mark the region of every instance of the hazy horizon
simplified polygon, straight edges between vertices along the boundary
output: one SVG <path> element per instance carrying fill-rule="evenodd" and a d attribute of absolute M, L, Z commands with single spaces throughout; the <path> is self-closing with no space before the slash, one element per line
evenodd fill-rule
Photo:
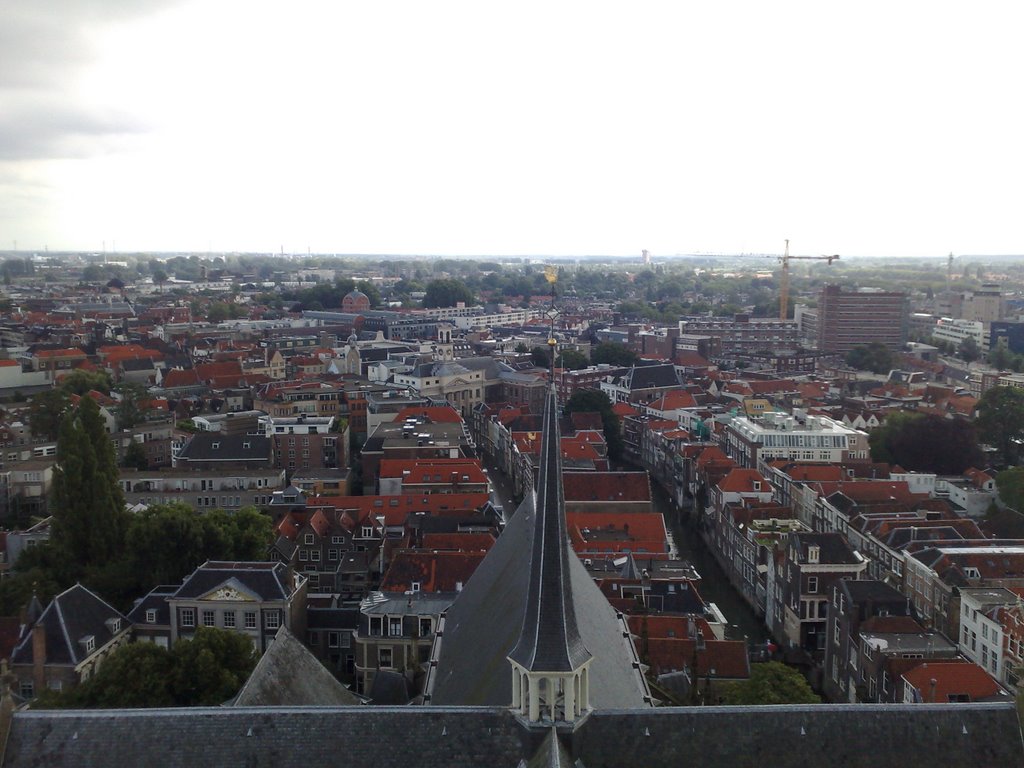
<path fill-rule="evenodd" d="M 286 6 L 262 0 L 51 0 L 41 3 L 6 3 L 0 10 L 0 249 L 103 252 L 166 252 L 332 253 L 543 258 L 554 254 L 683 255 L 780 254 L 788 237 L 794 254 L 901 258 L 1024 252 L 1018 217 L 1024 203 L 1023 115 L 1013 98 L 1024 57 L 1016 39 L 1024 8 L 1006 1 L 974 6 L 918 0 L 875 6 L 837 6 L 813 2 L 709 4 L 654 2 L 628 7 L 608 2 L 485 4 L 467 1 L 371 4 L 302 0 Z"/>

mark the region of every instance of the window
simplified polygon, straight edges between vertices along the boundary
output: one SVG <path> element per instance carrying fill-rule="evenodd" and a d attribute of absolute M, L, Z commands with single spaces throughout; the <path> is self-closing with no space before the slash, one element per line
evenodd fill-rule
<path fill-rule="evenodd" d="M 336 549 L 329 549 L 328 552 L 328 561 L 338 561 L 339 557 L 339 551 Z"/>
<path fill-rule="evenodd" d="M 378 649 L 378 666 L 381 668 L 392 668 L 393 660 L 392 648 L 388 647 L 382 647 Z"/>
<path fill-rule="evenodd" d="M 421 583 L 419 582 L 412 582 L 411 589 L 412 592 L 417 593 L 421 591 Z"/>
<path fill-rule="evenodd" d="M 305 533 L 304 544 L 311 545 L 315 543 L 315 537 L 313 533 Z"/>
<path fill-rule="evenodd" d="M 87 636 L 84 641 L 86 653 L 90 653 L 94 652 L 95 648 L 95 640 L 94 636 Z"/>
<path fill-rule="evenodd" d="M 184 627 L 195 627 L 195 608 L 182 608 L 180 611 L 180 624 Z"/>
<path fill-rule="evenodd" d="M 370 636 L 383 636 L 383 618 L 380 616 L 370 616 Z"/>
<path fill-rule="evenodd" d="M 204 627 L 215 627 L 215 612 L 212 610 L 202 610 L 202 622 Z"/>
<path fill-rule="evenodd" d="M 329 631 L 328 634 L 328 648 L 338 648 L 340 645 L 340 633 L 336 631 Z"/>
<path fill-rule="evenodd" d="M 307 561 L 309 558 L 309 551 L 303 549 L 299 551 L 299 561 Z"/>
<path fill-rule="evenodd" d="M 319 562 L 321 558 L 321 554 L 320 550 L 312 550 L 310 553 L 310 560 L 314 562 Z"/>
<path fill-rule="evenodd" d="M 246 611 L 244 614 L 244 627 L 247 629 L 256 629 L 257 625 L 257 616 L 255 611 Z"/>
<path fill-rule="evenodd" d="M 989 633 L 989 629 L 987 624 L 983 624 L 982 627 L 982 635 L 983 639 L 988 639 Z"/>
<path fill-rule="evenodd" d="M 280 611 L 276 610 L 265 611 L 264 618 L 264 624 L 266 629 L 276 629 L 280 627 Z"/>
<path fill-rule="evenodd" d="M 233 611 L 223 611 L 223 624 L 224 628 L 236 628 L 236 613 Z"/>
<path fill-rule="evenodd" d="M 34 697 L 34 686 L 32 681 L 26 681 L 28 680 L 20 682 L 20 696 L 25 699 L 30 699 Z"/>
<path fill-rule="evenodd" d="M 424 637 L 429 636 L 432 632 L 432 618 L 419 618 L 419 636 Z"/>
<path fill-rule="evenodd" d="M 157 619 L 157 609 L 147 609 L 145 612 L 145 622 L 151 624 L 156 623 Z"/>
<path fill-rule="evenodd" d="M 343 539 L 342 536 L 332 536 L 331 543 L 335 545 L 339 545 L 343 543 Z"/>
<path fill-rule="evenodd" d="M 818 577 L 814 576 L 809 576 L 807 582 L 807 588 L 809 593 L 816 593 L 818 590 Z"/>
<path fill-rule="evenodd" d="M 388 622 L 388 632 L 389 636 L 402 636 L 402 617 L 390 616 Z"/>

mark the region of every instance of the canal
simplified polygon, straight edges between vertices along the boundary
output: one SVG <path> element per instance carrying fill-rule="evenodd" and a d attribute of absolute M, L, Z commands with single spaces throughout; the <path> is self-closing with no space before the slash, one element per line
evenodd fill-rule
<path fill-rule="evenodd" d="M 698 589 L 705 601 L 715 603 L 728 622 L 727 639 L 738 640 L 747 639 L 749 645 L 763 644 L 769 637 L 766 627 L 756 616 L 753 609 L 742 597 L 729 581 L 725 573 L 695 528 L 687 520 L 686 515 L 680 515 L 670 497 L 655 480 L 651 477 L 652 505 L 654 510 L 662 513 L 666 520 L 666 525 L 672 536 L 680 559 L 689 561 L 703 578 Z"/>

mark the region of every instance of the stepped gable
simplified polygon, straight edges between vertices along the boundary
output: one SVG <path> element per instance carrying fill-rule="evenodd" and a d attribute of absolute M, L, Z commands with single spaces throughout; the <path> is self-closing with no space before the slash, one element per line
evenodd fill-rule
<path fill-rule="evenodd" d="M 509 657 L 526 667 L 542 665 L 545 671 L 568 670 L 585 662 L 590 655 L 590 703 L 593 708 L 644 708 L 651 700 L 625 622 L 611 607 L 570 547 L 566 532 L 554 390 L 549 391 L 544 423 L 544 441 L 537 493 L 528 494 L 469 582 L 443 617 L 443 628 L 431 654 L 437 663 L 428 682 L 426 701 L 435 705 L 484 705 L 507 706 L 512 703 L 512 678 Z"/>

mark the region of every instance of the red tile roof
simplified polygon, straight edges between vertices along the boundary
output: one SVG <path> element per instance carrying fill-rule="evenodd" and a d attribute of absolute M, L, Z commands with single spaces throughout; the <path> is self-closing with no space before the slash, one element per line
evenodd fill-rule
<path fill-rule="evenodd" d="M 465 552 L 478 551 L 488 551 L 495 542 L 493 534 L 489 533 L 467 532 L 459 532 L 457 533 L 429 533 L 424 535 L 421 548 L 427 550 L 461 551 Z"/>
<path fill-rule="evenodd" d="M 563 472 L 564 497 L 567 502 L 607 501 L 630 502 L 649 502 L 651 498 L 650 482 L 646 471 L 639 472 Z"/>
<path fill-rule="evenodd" d="M 380 587 L 381 591 L 390 592 L 405 592 L 413 589 L 413 585 L 418 584 L 421 592 L 455 592 L 467 583 L 485 556 L 486 552 L 464 552 L 412 550 L 399 550 L 394 555 L 390 565 L 383 577 Z"/>
<path fill-rule="evenodd" d="M 328 506 L 336 509 L 356 512 L 358 518 L 362 519 L 368 515 L 385 517 L 385 524 L 391 526 L 402 525 L 409 514 L 421 513 L 464 517 L 477 511 L 489 501 L 488 493 L 468 493 L 466 494 L 409 494 L 382 496 L 326 496 L 316 497 L 312 503 L 318 506 Z"/>
<path fill-rule="evenodd" d="M 409 418 L 425 418 L 433 423 L 458 423 L 462 421 L 462 418 L 456 410 L 450 406 L 412 406 L 403 409 L 398 413 L 392 421 L 397 422 L 404 421 Z"/>
<path fill-rule="evenodd" d="M 718 482 L 718 489 L 724 493 L 771 493 L 771 487 L 759 472 L 754 469 L 733 468 L 723 479 Z"/>
<path fill-rule="evenodd" d="M 1001 691 L 1000 685 L 983 669 L 974 663 L 960 663 L 948 661 L 932 661 L 921 664 L 903 675 L 903 679 L 919 692 L 922 702 L 931 703 L 943 703 L 962 700 L 958 697 L 966 696 L 970 701 L 977 701 L 995 696 Z M 931 683 L 935 681 L 934 691 Z"/>

